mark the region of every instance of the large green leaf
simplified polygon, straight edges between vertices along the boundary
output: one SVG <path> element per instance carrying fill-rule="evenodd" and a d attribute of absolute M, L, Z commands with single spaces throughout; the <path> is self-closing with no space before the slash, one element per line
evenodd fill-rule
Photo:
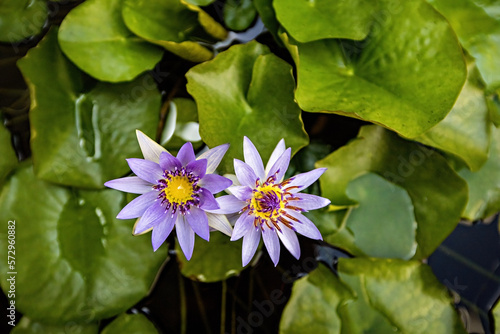
<path fill-rule="evenodd" d="M 233 30 L 244 30 L 248 28 L 254 20 L 257 12 L 252 0 L 228 0 L 225 4 L 223 9 L 224 19 L 226 26 Z"/>
<path fill-rule="evenodd" d="M 412 200 L 405 189 L 389 182 L 376 174 L 368 173 L 351 181 L 345 191 L 348 196 L 359 203 L 358 207 L 349 209 L 346 219 L 346 227 L 353 235 L 355 244 L 364 254 L 374 257 L 384 257 L 408 259 L 414 255 L 417 247 L 415 237 L 417 224 L 414 217 Z"/>
<path fill-rule="evenodd" d="M 278 20 L 294 39 L 302 43 L 331 38 L 341 38 L 357 40 L 363 40 L 368 34 L 374 18 L 380 20 L 383 18 L 375 16 L 379 1 L 368 0 L 333 1 L 325 0 L 307 1 L 301 0 L 274 0 L 273 5 L 275 9 Z"/>
<path fill-rule="evenodd" d="M 119 84 L 98 83 L 89 91 L 86 86 L 86 76 L 64 57 L 57 45 L 56 30 L 52 30 L 36 48 L 31 49 L 27 56 L 19 61 L 19 66 L 28 82 L 32 100 L 30 115 L 32 136 L 31 141 L 35 171 L 38 177 L 52 182 L 80 187 L 102 188 L 105 181 L 122 176 L 129 171 L 125 158 L 140 157 L 140 149 L 135 137 L 135 129 L 140 129 L 153 138 L 156 129 L 161 97 L 152 78 L 147 75 L 139 77 L 132 82 Z"/>
<path fill-rule="evenodd" d="M 160 60 L 163 53 L 161 49 L 137 37 L 127 29 L 122 18 L 121 11 L 123 0 L 88 0 L 69 12 L 62 22 L 59 33 L 59 43 L 64 53 L 81 69 L 99 80 L 112 82 L 129 81 L 133 79 L 141 73 L 154 67 Z"/>
<path fill-rule="evenodd" d="M 181 273 L 185 276 L 194 280 L 205 282 L 214 282 L 223 280 L 235 275 L 243 270 L 241 254 L 242 244 L 241 240 L 237 241 L 231 241 L 227 236 L 217 232 L 210 233 L 210 241 L 208 242 L 196 236 L 194 252 L 191 260 L 187 261 L 177 242 L 176 246 Z"/>
<path fill-rule="evenodd" d="M 107 326 L 106 326 L 102 332 L 102 334 L 134 334 L 138 333 L 145 334 L 157 334 L 158 331 L 153 324 L 149 321 L 145 315 L 141 314 L 122 314 L 114 320 Z"/>
<path fill-rule="evenodd" d="M 123 18 L 125 23 L 130 30 L 137 35 L 174 53 L 188 60 L 195 62 L 201 62 L 212 58 L 213 52 L 196 42 L 208 38 L 207 34 L 204 30 L 199 18 L 200 13 L 194 10 L 195 6 L 190 6 L 183 3 L 179 0 L 154 1 L 138 0 L 125 0 L 122 12 Z M 216 21 L 208 17 L 211 29 L 207 32 L 211 32 L 214 30 L 217 37 L 224 38 L 226 32 Z"/>
<path fill-rule="evenodd" d="M 494 320 L 495 326 L 495 334 L 500 334 L 500 302 L 493 308 L 492 312 Z"/>
<path fill-rule="evenodd" d="M 2 290 L 8 291 L 8 272 L 16 271 L 16 308 L 32 320 L 50 324 L 62 324 L 72 321 L 86 323 L 111 316 L 124 311 L 136 303 L 147 294 L 159 268 L 167 255 L 165 246 L 154 254 L 149 235 L 134 237 L 131 232 L 133 221 L 116 221 L 115 216 L 126 203 L 125 197 L 122 193 L 110 190 L 96 191 L 79 191 L 54 185 L 35 178 L 30 165 L 18 170 L 4 187 L 0 196 L 0 218 L 2 222 L 15 221 L 15 268 L 7 267 L 7 255 L 0 262 Z M 7 223 L 0 233 L 0 247 L 7 249 Z"/>
<path fill-rule="evenodd" d="M 485 97 L 484 91 L 475 83 L 470 74 L 474 72 L 475 67 L 469 66 L 469 78 L 462 90 L 452 110 L 442 121 L 419 137 L 415 138 L 415 140 L 454 154 L 462 158 L 473 171 L 478 170 L 484 163 L 487 160 L 490 137 L 490 119 L 488 107 Z"/>
<path fill-rule="evenodd" d="M 500 17 L 498 7 L 498 3 L 473 0 L 426 0 L 430 3 L 446 17 L 457 34 L 460 41 L 467 50 L 476 60 L 479 69 L 486 84 L 491 88 L 496 88 L 500 87 L 500 64 L 498 60 L 500 57 Z"/>
<path fill-rule="evenodd" d="M 445 19 L 428 4 L 420 0 L 399 1 L 392 5 L 398 13 L 390 15 L 391 0 L 382 0 L 381 5 L 383 10 L 390 14 L 389 19 L 382 20 L 373 26 L 371 33 L 363 43 L 357 43 L 344 40 L 323 40 L 302 44 L 287 38 L 286 33 L 282 35 L 297 65 L 298 79 L 296 98 L 299 105 L 303 110 L 314 112 L 330 112 L 358 118 L 382 125 L 410 138 L 416 137 L 435 125 L 446 116 L 453 106 L 466 78 L 466 69 L 462 50 L 452 29 Z"/>
<path fill-rule="evenodd" d="M 487 97 L 487 102 L 489 110 L 491 120 L 497 127 L 500 126 L 500 89 L 493 93 L 488 96 Z"/>
<path fill-rule="evenodd" d="M 491 125 L 491 145 L 488 159 L 484 165 L 477 172 L 472 172 L 465 167 L 458 172 L 460 176 L 466 180 L 469 190 L 469 200 L 463 215 L 466 219 L 475 220 L 485 218 L 499 211 L 500 209 L 500 130 Z"/>
<path fill-rule="evenodd" d="M 40 33 L 44 24 L 48 17 L 48 11 L 46 2 L 43 0 L 2 0 L 0 8 L 0 41 L 4 42 L 13 43 L 21 41 L 26 38 Z"/>
<path fill-rule="evenodd" d="M 264 161 L 269 158 L 275 145 L 282 138 L 286 140 L 286 145 L 292 147 L 293 154 L 308 143 L 307 135 L 304 130 L 299 108 L 293 100 L 294 83 L 291 66 L 270 52 L 268 48 L 256 42 L 251 42 L 244 45 L 237 45 L 220 54 L 213 60 L 193 67 L 186 75 L 188 80 L 187 89 L 197 102 L 200 124 L 200 133 L 205 143 L 212 147 L 229 142 L 231 146 L 221 165 L 227 172 L 232 170 L 233 158 L 242 158 L 242 146 L 243 136 L 248 136 L 260 151 Z"/>
<path fill-rule="evenodd" d="M 14 328 L 11 332 L 13 334 L 44 334 L 48 333 L 53 334 L 95 334 L 99 333 L 99 326 L 97 322 L 95 322 L 80 324 L 74 322 L 70 322 L 65 324 L 57 325 L 51 325 L 45 324 L 41 322 L 33 321 L 26 316 L 23 316 L 18 324 Z"/>
<path fill-rule="evenodd" d="M 378 126 L 373 125 L 362 127 L 357 139 L 344 146 L 317 163 L 317 167 L 329 167 L 321 179 L 322 194 L 331 200 L 333 205 L 351 205 L 356 204 L 345 192 L 350 181 L 369 171 L 374 172 L 405 189 L 408 193 L 413 203 L 415 216 L 418 226 L 416 239 L 418 244 L 416 258 L 422 258 L 431 254 L 435 249 L 455 227 L 467 202 L 467 185 L 453 170 L 442 156 L 435 152 L 415 143 L 402 139 L 395 134 Z M 370 217 L 374 220 L 381 217 Z"/>
<path fill-rule="evenodd" d="M 369 259 L 358 258 L 356 259 L 340 259 L 338 268 L 341 281 L 350 287 L 358 297 L 355 301 L 348 301 L 339 308 L 339 312 L 343 321 L 347 322 L 347 326 L 343 329 L 347 333 L 406 333 L 416 334 L 421 333 L 466 333 L 458 315 L 452 306 L 452 299 L 445 287 L 440 284 L 428 266 L 416 261 Z M 384 322 L 385 328 L 380 325 Z"/>
<path fill-rule="evenodd" d="M 11 136 L 9 131 L 2 125 L 0 125 L 0 157 L 1 155 L 0 164 L 0 186 L 2 185 L 5 178 L 12 170 L 17 164 L 18 160 L 15 153 L 11 143 Z M 0 121 L 2 120 L 0 117 Z"/>

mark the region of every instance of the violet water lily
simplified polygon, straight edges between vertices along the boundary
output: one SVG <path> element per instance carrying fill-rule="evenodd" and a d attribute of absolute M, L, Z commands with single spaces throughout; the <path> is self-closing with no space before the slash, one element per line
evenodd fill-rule
<path fill-rule="evenodd" d="M 238 212 L 240 215 L 235 224 L 231 240 L 237 240 L 243 237 L 242 261 L 244 266 L 248 264 L 254 255 L 262 236 L 266 248 L 275 266 L 277 265 L 280 255 L 280 240 L 295 258 L 300 258 L 300 247 L 296 232 L 312 239 L 323 239 L 315 224 L 302 214 L 307 211 L 324 207 L 331 203 L 328 199 L 318 196 L 299 192 L 313 183 L 325 172 L 326 168 L 320 168 L 283 180 L 291 158 L 291 148 L 285 149 L 285 143 L 282 138 L 274 150 L 265 169 L 259 153 L 251 141 L 245 136 L 243 149 L 245 162 L 235 159 L 234 164 L 236 177 L 240 184 L 230 187 L 226 190 L 231 194 L 217 198 L 222 208 L 213 212 L 229 214 Z"/>
<path fill-rule="evenodd" d="M 108 187 L 130 193 L 141 194 L 120 211 L 117 218 L 122 219 L 141 218 L 135 223 L 133 234 L 142 234 L 152 229 L 152 244 L 154 252 L 162 245 L 175 226 L 177 238 L 181 248 L 187 259 L 191 258 L 194 246 L 195 233 L 205 240 L 209 241 L 210 227 L 216 229 L 230 236 L 232 227 L 224 215 L 205 212 L 211 210 L 221 209 L 213 195 L 225 189 L 231 185 L 232 181 L 222 176 L 213 173 L 219 164 L 228 148 L 228 144 L 218 146 L 209 150 L 196 158 L 191 142 L 184 144 L 175 157 L 154 141 L 141 132 L 137 130 L 137 137 L 145 159 L 127 159 L 128 164 L 136 176 L 126 177 L 109 181 L 104 184 Z"/>

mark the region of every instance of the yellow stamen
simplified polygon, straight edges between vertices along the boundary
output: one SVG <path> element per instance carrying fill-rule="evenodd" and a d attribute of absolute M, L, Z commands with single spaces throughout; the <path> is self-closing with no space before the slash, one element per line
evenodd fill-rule
<path fill-rule="evenodd" d="M 170 180 L 166 179 L 167 185 L 163 191 L 165 194 L 165 198 L 171 203 L 185 203 L 193 199 L 193 185 L 186 176 L 173 176 Z"/>

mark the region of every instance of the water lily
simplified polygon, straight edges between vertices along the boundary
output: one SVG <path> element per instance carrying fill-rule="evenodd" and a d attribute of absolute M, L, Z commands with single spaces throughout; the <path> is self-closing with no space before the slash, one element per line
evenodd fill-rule
<path fill-rule="evenodd" d="M 175 157 L 161 146 L 137 129 L 137 136 L 141 150 L 145 159 L 127 159 L 128 164 L 136 176 L 126 177 L 105 182 L 105 186 L 122 191 L 141 195 L 125 206 L 116 217 L 120 219 L 141 218 L 135 223 L 133 234 L 142 234 L 152 229 L 152 244 L 154 252 L 162 245 L 175 226 L 177 238 L 181 248 L 189 261 L 193 253 L 195 233 L 205 240 L 209 241 L 210 227 L 216 229 L 230 236 L 232 229 L 224 215 L 205 212 L 208 210 L 213 210 L 221 208 L 213 195 L 225 189 L 231 185 L 232 181 L 222 176 L 213 173 L 216 169 L 228 148 L 228 144 L 218 146 L 209 150 L 196 158 L 191 142 L 183 145 Z"/>
<path fill-rule="evenodd" d="M 250 139 L 244 136 L 244 162 L 235 158 L 234 165 L 237 180 L 241 185 L 235 185 L 226 189 L 231 195 L 222 196 L 218 198 L 221 208 L 212 212 L 229 214 L 238 212 L 240 215 L 236 221 L 232 235 L 231 240 L 237 240 L 243 237 L 242 261 L 244 266 L 248 264 L 255 253 L 262 236 L 266 248 L 275 266 L 279 262 L 280 250 L 280 240 L 295 258 L 300 258 L 300 247 L 296 232 L 312 239 L 323 239 L 315 224 L 302 214 L 307 211 L 324 207 L 331 203 L 328 199 L 318 196 L 299 192 L 313 183 L 325 172 L 326 168 L 320 168 L 283 180 L 291 158 L 291 148 L 285 149 L 285 143 L 282 138 L 274 150 L 265 168 L 260 155 Z"/>

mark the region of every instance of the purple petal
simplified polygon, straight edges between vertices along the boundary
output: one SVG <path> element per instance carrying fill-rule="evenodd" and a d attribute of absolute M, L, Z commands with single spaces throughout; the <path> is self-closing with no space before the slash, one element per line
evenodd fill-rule
<path fill-rule="evenodd" d="M 205 152 L 198 157 L 198 159 L 207 159 L 207 169 L 206 173 L 209 174 L 213 173 L 217 168 L 228 149 L 229 148 L 229 144 L 224 144 L 213 148 Z"/>
<path fill-rule="evenodd" d="M 137 218 L 143 215 L 146 210 L 154 203 L 159 193 L 155 191 L 152 191 L 141 195 L 130 202 L 120 211 L 116 218 L 121 219 L 128 219 Z"/>
<path fill-rule="evenodd" d="M 195 233 L 199 235 L 202 238 L 208 241 L 209 239 L 209 230 L 208 219 L 206 213 L 202 210 L 195 207 L 192 207 L 189 212 L 185 216 L 185 218 Z"/>
<path fill-rule="evenodd" d="M 230 241 L 234 241 L 239 239 L 248 233 L 250 229 L 255 228 L 254 225 L 254 216 L 246 213 L 243 213 L 238 219 L 235 224 Z"/>
<path fill-rule="evenodd" d="M 281 228 L 281 232 L 278 232 L 277 234 L 284 245 L 296 259 L 299 259 L 300 255 L 300 245 L 296 234 L 294 231 L 287 227 L 282 225 Z"/>
<path fill-rule="evenodd" d="M 325 207 L 331 203 L 331 201 L 325 198 L 319 196 L 303 193 L 299 193 L 294 195 L 294 197 L 299 199 L 295 200 L 289 201 L 290 205 L 300 208 L 306 211 L 313 210 Z"/>
<path fill-rule="evenodd" d="M 230 237 L 232 233 L 232 227 L 230 223 L 225 215 L 219 214 L 206 213 L 208 220 L 208 224 L 210 228 L 214 229 L 223 233 Z"/>
<path fill-rule="evenodd" d="M 240 160 L 236 159 L 234 159 L 234 166 L 236 175 L 241 185 L 247 186 L 253 189 L 256 185 L 257 177 L 255 173 L 251 167 L 245 163 Z"/>
<path fill-rule="evenodd" d="M 289 184 L 288 182 L 287 188 L 294 187 L 290 191 L 291 193 L 295 193 L 300 191 L 306 188 L 317 180 L 318 180 L 321 175 L 325 172 L 327 168 L 319 168 L 308 172 L 296 175 L 289 179 Z"/>
<path fill-rule="evenodd" d="M 244 142 L 243 146 L 244 156 L 245 161 L 254 171 L 258 178 L 265 180 L 265 175 L 263 163 L 260 155 L 254 145 L 248 137 L 244 136 Z"/>
<path fill-rule="evenodd" d="M 163 178 L 163 171 L 159 165 L 159 164 L 151 161 L 142 159 L 130 158 L 131 159 L 126 159 L 128 164 L 131 169 L 136 175 L 142 179 L 147 181 L 153 184 L 156 184 L 158 180 Z"/>
<path fill-rule="evenodd" d="M 253 228 L 243 237 L 242 252 L 242 265 L 245 266 L 248 264 L 253 257 L 257 248 L 259 244 L 261 232 L 260 228 Z"/>
<path fill-rule="evenodd" d="M 165 152 L 162 152 L 159 159 L 159 164 L 163 171 L 171 171 L 175 170 L 175 168 L 179 169 L 183 166 L 182 165 L 178 159 L 169 153 Z"/>
<path fill-rule="evenodd" d="M 215 174 L 206 174 L 199 182 L 198 184 L 199 186 L 207 189 L 211 192 L 215 194 L 227 188 L 232 185 L 232 181 L 229 179 L 225 177 Z"/>
<path fill-rule="evenodd" d="M 205 175 L 207 166 L 207 160 L 205 159 L 197 159 L 199 160 L 194 160 L 190 162 L 186 165 L 186 170 L 192 173 L 202 179 Z"/>
<path fill-rule="evenodd" d="M 292 225 L 295 231 L 309 238 L 316 240 L 323 240 L 320 232 L 313 222 L 305 216 L 298 212 L 293 210 L 286 210 L 286 213 L 300 221 L 292 221 Z"/>
<path fill-rule="evenodd" d="M 169 211 L 168 214 L 164 216 L 164 221 L 162 221 L 153 228 L 152 236 L 152 240 L 153 250 L 156 251 L 164 242 L 171 232 L 174 226 L 175 222 L 177 218 L 177 213 L 172 216 Z"/>
<path fill-rule="evenodd" d="M 177 155 L 177 159 L 181 162 L 182 166 L 186 166 L 191 161 L 195 160 L 195 156 L 193 148 L 191 142 L 186 142 L 181 148 L 178 153 Z"/>
<path fill-rule="evenodd" d="M 219 204 L 214 197 L 212 193 L 208 190 L 204 188 L 201 188 L 200 197 L 200 208 L 204 210 L 215 210 L 220 209 L 220 205 Z"/>
<path fill-rule="evenodd" d="M 141 221 L 140 225 L 144 226 L 148 225 L 149 227 L 144 230 L 146 230 L 162 221 L 163 219 L 167 214 L 165 211 L 165 208 L 161 205 L 161 201 L 157 200 L 157 201 L 153 202 L 151 206 L 145 211 L 141 217 Z M 143 229 L 142 231 L 134 232 L 134 233 L 138 234 L 144 231 Z"/>
<path fill-rule="evenodd" d="M 145 159 L 157 163 L 159 162 L 159 158 L 162 152 L 168 152 L 167 150 L 139 130 L 136 130 L 136 135 L 142 152 Z"/>
<path fill-rule="evenodd" d="M 205 211 L 212 213 L 219 214 L 226 214 L 235 213 L 240 211 L 247 205 L 246 202 L 241 201 L 239 200 L 235 197 L 231 195 L 226 195 L 216 198 L 216 200 L 219 205 L 220 209 L 214 210 L 209 210 L 205 209 Z"/>
<path fill-rule="evenodd" d="M 247 201 L 245 200 L 251 199 L 252 195 L 253 192 L 251 188 L 247 186 L 232 186 L 227 189 L 227 190 L 230 194 L 235 196 L 238 199 L 242 201 Z"/>
<path fill-rule="evenodd" d="M 127 177 L 111 180 L 105 183 L 104 185 L 111 188 L 125 192 L 137 194 L 143 194 L 152 190 L 152 184 L 136 176 Z"/>
<path fill-rule="evenodd" d="M 283 178 L 289 165 L 291 156 L 291 148 L 288 148 L 277 160 L 271 168 L 267 176 L 269 177 L 274 175 L 276 172 L 276 183 L 280 183 Z"/>
<path fill-rule="evenodd" d="M 181 215 L 178 215 L 175 225 L 176 226 L 178 242 L 187 260 L 191 259 L 194 247 L 195 235 L 193 230 L 190 226 L 185 220 L 185 217 Z"/>
<path fill-rule="evenodd" d="M 266 166 L 265 171 L 266 176 L 269 175 L 269 172 L 271 168 L 276 162 L 281 155 L 285 152 L 286 148 L 284 139 L 281 139 L 275 148 L 270 157 Z"/>
<path fill-rule="evenodd" d="M 275 266 L 277 266 L 278 260 L 279 262 L 280 250 L 280 246 L 279 239 L 277 235 L 277 231 L 274 229 L 272 230 L 268 228 L 266 228 L 262 230 L 262 236 L 267 250 Z"/>
<path fill-rule="evenodd" d="M 162 224 L 162 223 L 166 221 L 167 222 L 174 221 L 171 223 L 175 222 L 175 216 L 173 219 L 172 216 L 171 211 L 167 212 L 166 211 L 162 217 L 162 221 L 150 220 L 143 219 L 143 217 L 139 218 L 134 227 L 133 233 L 134 235 L 138 235 L 143 233 L 156 225 Z"/>

